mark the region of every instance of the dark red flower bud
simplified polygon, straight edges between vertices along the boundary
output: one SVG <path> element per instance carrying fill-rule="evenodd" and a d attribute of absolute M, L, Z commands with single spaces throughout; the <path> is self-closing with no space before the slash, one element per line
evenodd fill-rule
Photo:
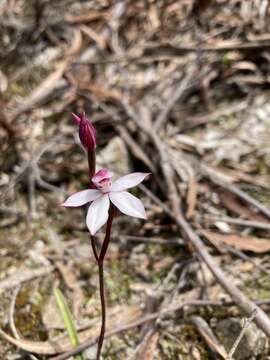
<path fill-rule="evenodd" d="M 96 160 L 95 147 L 96 149 L 96 131 L 95 129 L 84 113 L 83 114 L 79 116 L 73 113 L 72 114 L 73 118 L 75 122 L 79 125 L 79 134 L 80 140 L 82 144 L 87 151 L 88 159 L 89 173 L 91 179 L 94 174 L 95 174 Z"/>
<path fill-rule="evenodd" d="M 83 114 L 79 116 L 75 114 L 72 113 L 74 120 L 79 126 L 79 134 L 80 140 L 82 144 L 87 151 L 93 151 L 96 147 L 96 131 L 95 129 L 84 113 Z"/>

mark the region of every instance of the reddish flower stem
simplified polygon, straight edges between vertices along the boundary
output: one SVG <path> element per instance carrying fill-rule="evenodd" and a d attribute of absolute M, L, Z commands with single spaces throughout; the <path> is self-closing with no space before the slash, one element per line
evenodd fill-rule
<path fill-rule="evenodd" d="M 115 210 L 113 205 L 111 205 L 109 211 L 109 217 L 107 222 L 105 238 L 104 239 L 99 256 L 97 254 L 96 247 L 94 241 L 94 239 L 91 235 L 91 241 L 94 253 L 97 260 L 99 272 L 99 283 L 100 293 L 101 309 L 102 321 L 99 339 L 98 341 L 97 352 L 96 360 L 100 359 L 103 342 L 106 328 L 106 300 L 104 288 L 104 273 L 103 268 L 104 260 L 108 247 L 110 241 L 112 224 Z"/>
<path fill-rule="evenodd" d="M 95 258 L 98 264 L 98 262 L 99 258 L 95 242 L 95 237 L 91 235 L 90 234 L 90 238 L 93 252 Z"/>
<path fill-rule="evenodd" d="M 99 261 L 103 261 L 107 251 L 108 247 L 110 241 L 112 224 L 115 211 L 114 205 L 112 203 L 109 210 L 109 217 L 107 222 L 106 231 L 105 237 L 102 245 L 99 257 Z"/>
<path fill-rule="evenodd" d="M 98 341 L 97 350 L 96 360 L 100 359 L 105 333 L 106 327 L 106 304 L 104 286 L 104 278 L 103 265 L 103 261 L 99 263 L 98 262 L 99 274 L 99 280 L 100 296 L 101 306 L 102 320 L 100 333 Z"/>
<path fill-rule="evenodd" d="M 96 157 L 95 150 L 91 150 L 93 151 L 88 151 L 87 154 L 88 162 L 89 172 L 89 176 L 91 180 L 93 176 L 94 176 L 96 167 Z"/>

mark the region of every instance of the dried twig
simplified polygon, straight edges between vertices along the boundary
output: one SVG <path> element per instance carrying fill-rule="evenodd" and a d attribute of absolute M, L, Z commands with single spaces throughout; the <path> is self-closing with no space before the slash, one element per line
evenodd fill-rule
<path fill-rule="evenodd" d="M 228 355 L 224 347 L 219 342 L 215 335 L 207 323 L 204 319 L 198 316 L 192 316 L 190 320 L 192 324 L 196 326 L 197 329 L 206 342 L 209 347 L 215 355 L 218 354 L 224 359 L 226 360 Z M 229 359 L 232 360 L 234 359 Z"/>
<path fill-rule="evenodd" d="M 239 218 L 233 218 L 228 216 L 224 216 L 212 215 L 204 214 L 206 215 L 201 216 L 201 219 L 205 219 L 206 221 L 215 222 L 224 222 L 229 224 L 233 224 L 241 226 L 248 227 L 256 228 L 266 230 L 270 230 L 270 225 L 269 223 L 265 223 L 258 221 L 251 221 Z"/>
<path fill-rule="evenodd" d="M 21 285 L 18 285 L 15 289 L 13 294 L 12 297 L 10 305 L 9 320 L 11 330 L 15 339 L 20 340 L 20 336 L 15 325 L 14 316 L 15 310 L 16 300 L 21 288 Z M 29 358 L 33 360 L 37 360 L 37 359 L 34 355 L 30 354 L 28 354 Z"/>
<path fill-rule="evenodd" d="M 161 317 L 162 309 L 166 309 L 171 300 L 171 296 L 165 297 L 164 296 L 167 286 L 170 281 L 175 275 L 176 271 L 179 269 L 180 265 L 176 262 L 171 268 L 167 275 L 163 281 L 154 291 L 148 298 L 146 312 L 153 313 L 158 307 L 160 307 L 159 311 L 160 315 L 154 321 L 147 324 L 142 328 L 142 337 L 141 341 L 137 346 L 134 353 L 130 359 L 142 359 L 144 354 L 147 349 L 148 344 L 152 337 L 156 332 L 157 323 L 160 321 Z M 159 306 L 159 304 L 163 298 L 162 302 Z"/>
<path fill-rule="evenodd" d="M 38 277 L 42 276 L 47 275 L 53 271 L 55 267 L 51 266 L 46 266 L 48 267 L 44 267 L 36 269 L 22 269 L 16 272 L 12 275 L 0 281 L 0 294 L 7 290 L 17 286 L 20 284 Z"/>
<path fill-rule="evenodd" d="M 203 173 L 208 176 L 211 181 L 215 184 L 227 190 L 240 198 L 248 204 L 254 207 L 261 213 L 267 217 L 269 220 L 270 218 L 270 209 L 269 209 L 262 204 L 257 200 L 240 189 L 235 185 L 227 182 L 224 177 L 222 179 L 220 172 L 218 175 L 211 167 L 211 169 L 205 164 L 200 164 Z"/>
<path fill-rule="evenodd" d="M 5 192 L 1 197 L 1 201 L 4 201 L 6 197 L 7 198 L 10 191 L 23 179 L 27 176 L 28 178 L 32 176 L 34 176 L 34 180 L 36 180 L 40 184 L 44 184 L 42 179 L 40 177 L 40 173 L 38 167 L 38 163 L 40 159 L 43 155 L 46 152 L 55 144 L 59 142 L 63 141 L 63 138 L 58 135 L 49 141 L 43 143 L 35 153 L 35 155 L 29 160 L 24 162 L 21 166 L 18 172 L 13 180 L 9 183 L 7 188 Z M 29 186 L 31 187 L 33 184 Z M 33 181 L 33 179 L 30 180 Z"/>
<path fill-rule="evenodd" d="M 187 74 L 182 80 L 177 88 L 173 91 L 173 95 L 164 108 L 160 113 L 157 118 L 154 125 L 154 131 L 158 132 L 158 130 L 162 127 L 164 123 L 167 119 L 170 112 L 174 106 L 177 101 L 178 103 L 185 93 L 186 91 L 194 86 L 194 84 L 198 82 L 198 79 L 194 80 L 195 75 L 195 69 L 188 69 L 188 73 Z M 191 83 L 192 78 L 193 80 Z"/>
<path fill-rule="evenodd" d="M 9 319 L 10 327 L 14 337 L 17 339 L 21 338 L 16 328 L 14 318 L 15 309 L 16 301 L 18 295 L 21 288 L 21 285 L 17 285 L 13 293 L 10 305 Z"/>
<path fill-rule="evenodd" d="M 226 45 L 221 44 L 214 47 L 192 46 L 186 46 L 176 47 L 169 44 L 160 44 L 157 46 L 149 46 L 144 49 L 144 56 L 149 55 L 155 55 L 160 54 L 158 55 L 177 56 L 182 56 L 188 52 L 207 52 L 205 53 L 214 52 L 224 52 L 236 50 L 240 51 L 257 50 L 262 49 L 266 49 L 270 48 L 270 41 L 264 42 L 257 42 L 252 42 L 246 43 L 240 42 L 236 43 L 236 42 Z"/>
<path fill-rule="evenodd" d="M 245 334 L 246 331 L 249 326 L 254 319 L 256 315 L 257 310 L 255 309 L 252 313 L 249 318 L 244 319 L 244 324 L 242 329 L 239 335 L 235 341 L 230 351 L 229 352 L 228 357 L 225 359 L 228 360 L 233 360 L 233 355 L 235 352 L 240 342 Z"/>

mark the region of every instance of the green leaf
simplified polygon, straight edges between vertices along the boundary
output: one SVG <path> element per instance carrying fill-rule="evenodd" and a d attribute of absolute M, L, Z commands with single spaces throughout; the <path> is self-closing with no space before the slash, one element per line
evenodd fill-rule
<path fill-rule="evenodd" d="M 57 304 L 59 308 L 62 317 L 68 334 L 72 344 L 75 347 L 79 345 L 79 340 L 77 332 L 75 325 L 73 321 L 71 312 L 69 308 L 66 300 L 59 288 L 55 288 L 54 290 L 54 294 L 56 298 Z M 84 355 L 80 354 L 75 356 L 74 357 L 75 360 L 84 360 Z"/>

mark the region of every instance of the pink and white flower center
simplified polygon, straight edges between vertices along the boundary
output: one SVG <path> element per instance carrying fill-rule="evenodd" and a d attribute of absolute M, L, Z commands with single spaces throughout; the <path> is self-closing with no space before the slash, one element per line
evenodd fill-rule
<path fill-rule="evenodd" d="M 112 184 L 112 178 L 113 174 L 107 170 L 105 169 L 101 169 L 93 176 L 92 181 L 96 187 L 98 189 L 104 193 L 109 192 L 111 188 Z"/>

